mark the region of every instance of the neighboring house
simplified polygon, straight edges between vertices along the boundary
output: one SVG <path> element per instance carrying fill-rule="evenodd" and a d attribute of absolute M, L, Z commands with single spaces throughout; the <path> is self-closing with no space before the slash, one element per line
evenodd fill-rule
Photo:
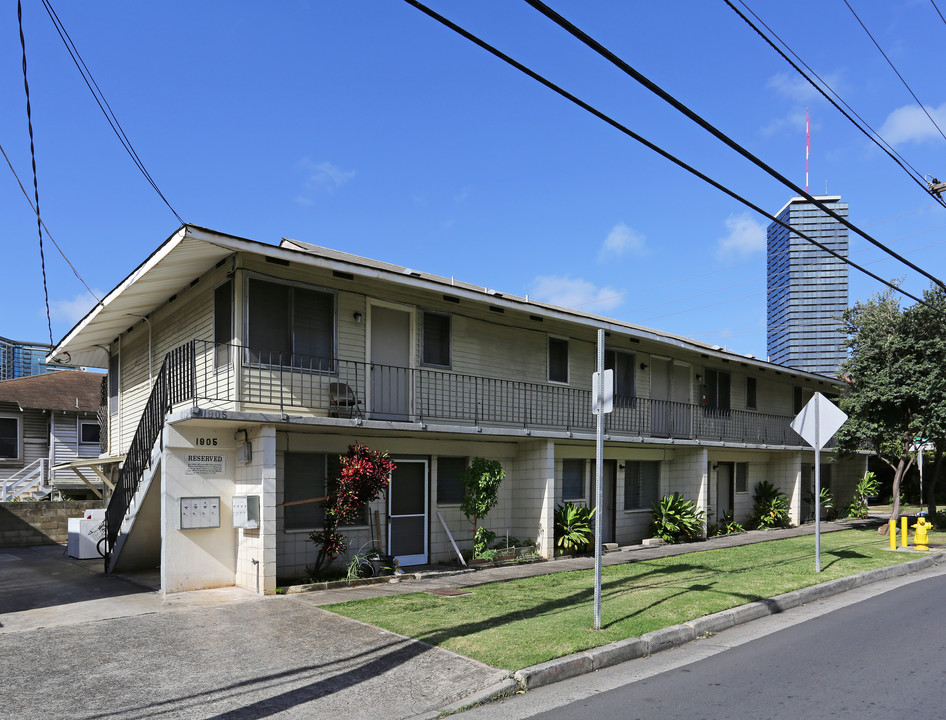
<path fill-rule="evenodd" d="M 535 542 L 541 555 L 553 556 L 553 511 L 563 501 L 593 504 L 595 423 L 590 401 L 597 329 L 607 330 L 606 364 L 616 372 L 615 409 L 607 418 L 602 542 L 634 543 L 650 535 L 652 502 L 677 490 L 717 517 L 730 509 L 739 521 L 749 516 L 755 483 L 767 479 L 789 494 L 793 523 L 804 517 L 803 492 L 810 483 L 814 455 L 788 424 L 814 391 L 836 396 L 841 385 L 833 379 L 789 369 L 699 342 L 292 240 L 273 246 L 186 225 L 161 245 L 59 343 L 50 358 L 109 369 L 109 455 L 128 454 L 108 511 L 109 569 L 159 565 L 165 592 L 235 584 L 271 592 L 280 578 L 302 577 L 316 553 L 307 535 L 322 524 L 320 504 L 283 505 L 322 495 L 337 456 L 356 440 L 389 453 L 397 465 L 387 495 L 367 510 L 363 524 L 342 529 L 353 551 L 376 538 L 405 566 L 453 560 L 454 556 L 442 519 L 461 546 L 470 547 L 472 527 L 461 514 L 458 474 L 471 457 L 498 459 L 506 470 L 499 503 L 484 522 L 491 529 Z M 831 462 L 830 484 L 839 500 L 847 498 L 867 462 L 859 457 Z M 260 498 L 259 526 L 234 528 L 234 508 L 246 495 Z"/>
<path fill-rule="evenodd" d="M 39 374 L 0 382 L 0 497 L 7 499 L 18 491 L 31 498 L 41 497 L 53 492 L 75 499 L 86 499 L 101 495 L 101 485 L 90 487 L 71 469 L 53 470 L 58 465 L 72 463 L 82 466 L 86 460 L 97 459 L 100 453 L 100 429 L 98 415 L 101 403 L 104 376 L 99 373 L 72 371 Z"/>

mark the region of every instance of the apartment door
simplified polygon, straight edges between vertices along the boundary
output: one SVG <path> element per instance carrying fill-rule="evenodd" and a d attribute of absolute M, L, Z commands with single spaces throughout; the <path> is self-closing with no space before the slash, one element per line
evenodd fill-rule
<path fill-rule="evenodd" d="M 392 420 L 408 420 L 411 414 L 411 354 L 412 313 L 408 310 L 373 304 L 370 309 L 370 378 L 368 404 L 371 419 Z"/>
<path fill-rule="evenodd" d="M 726 513 L 733 511 L 734 505 L 734 464 L 721 462 L 717 466 L 716 497 L 716 521 L 720 520 Z"/>
<path fill-rule="evenodd" d="M 651 434 L 658 437 L 669 437 L 672 425 L 671 408 L 671 374 L 672 368 L 671 361 L 658 358 L 651 358 Z"/>
<path fill-rule="evenodd" d="M 599 542 L 604 543 L 611 543 L 616 542 L 616 496 L 617 474 L 617 460 L 605 460 L 603 465 L 602 486 L 602 506 L 595 514 L 601 513 L 602 530 Z M 592 491 L 594 494 L 595 468 L 594 463 L 592 463 Z"/>
<path fill-rule="evenodd" d="M 419 565 L 428 563 L 428 505 L 429 501 L 428 486 L 428 464 L 426 460 L 394 459 L 396 467 L 392 473 L 388 491 L 388 553 L 396 559 L 401 566 Z"/>
<path fill-rule="evenodd" d="M 692 422 L 691 416 L 692 408 L 690 404 L 690 382 L 691 370 L 690 365 L 675 363 L 673 367 L 673 381 L 672 396 L 674 405 L 672 413 L 673 421 L 672 432 L 673 436 L 678 438 L 691 436 Z"/>

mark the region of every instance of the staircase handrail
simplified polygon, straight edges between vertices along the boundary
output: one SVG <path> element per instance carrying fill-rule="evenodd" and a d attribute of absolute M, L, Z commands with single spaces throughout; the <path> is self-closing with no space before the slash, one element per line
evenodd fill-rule
<path fill-rule="evenodd" d="M 164 425 L 167 414 L 175 404 L 188 399 L 193 396 L 194 358 L 194 342 L 192 341 L 171 351 L 165 356 L 120 471 L 118 479 L 106 510 L 106 566 L 119 535 L 126 514 L 137 491 L 145 471 L 150 466 L 152 449 Z"/>

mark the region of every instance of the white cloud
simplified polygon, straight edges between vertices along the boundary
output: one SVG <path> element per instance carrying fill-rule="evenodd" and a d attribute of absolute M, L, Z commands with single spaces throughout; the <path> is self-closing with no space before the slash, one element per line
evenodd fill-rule
<path fill-rule="evenodd" d="M 61 321 L 70 325 L 70 327 L 74 325 L 92 310 L 97 302 L 88 292 L 83 292 L 69 300 L 55 300 L 50 302 L 50 313 L 52 320 Z M 95 290 L 96 294 L 100 297 L 104 297 L 105 293 Z"/>
<path fill-rule="evenodd" d="M 796 110 L 783 117 L 774 119 L 761 128 L 760 132 L 765 137 L 771 137 L 786 132 L 794 134 L 800 138 L 799 147 L 804 150 L 803 144 L 806 130 L 806 117 L 804 111 Z"/>
<path fill-rule="evenodd" d="M 592 283 L 580 278 L 573 278 L 569 276 L 559 276 L 549 275 L 536 277 L 533 283 L 532 295 L 538 300 L 561 306 L 574 308 L 578 307 L 589 312 L 599 312 L 613 309 L 622 303 L 624 293 L 607 286 L 599 288 Z"/>
<path fill-rule="evenodd" d="M 899 108 L 890 113 L 879 130 L 879 134 L 888 142 L 893 145 L 911 142 L 921 143 L 933 139 L 940 139 L 941 135 L 934 125 L 920 107 L 913 105 Z M 946 102 L 936 108 L 927 106 L 926 110 L 941 128 L 946 127 Z"/>
<path fill-rule="evenodd" d="M 822 94 L 806 80 L 797 73 L 780 72 L 770 77 L 766 83 L 768 88 L 775 90 L 777 94 L 798 103 L 809 104 L 823 98 Z M 840 94 L 843 87 L 843 78 L 839 72 L 822 76 L 826 85 Z"/>
<path fill-rule="evenodd" d="M 312 203 L 314 194 L 331 193 L 354 178 L 357 173 L 353 170 L 342 170 L 331 162 L 325 161 L 316 163 L 308 158 L 304 158 L 300 161 L 299 166 L 305 174 L 302 191 L 294 200 L 299 203 L 307 205 Z"/>
<path fill-rule="evenodd" d="M 743 213 L 738 215 L 733 214 L 726 219 L 724 224 L 729 232 L 727 236 L 717 239 L 717 259 L 722 259 L 733 256 L 747 256 L 766 249 L 766 228 L 747 214 Z"/>
<path fill-rule="evenodd" d="M 612 228 L 599 251 L 598 260 L 604 261 L 613 256 L 619 256 L 629 253 L 637 255 L 643 255 L 647 253 L 646 240 L 645 236 L 629 227 L 623 222 L 619 222 Z"/>

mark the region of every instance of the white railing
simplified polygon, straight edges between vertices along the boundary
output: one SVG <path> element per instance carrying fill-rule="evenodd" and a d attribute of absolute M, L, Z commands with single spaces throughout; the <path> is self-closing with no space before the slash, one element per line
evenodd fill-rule
<path fill-rule="evenodd" d="M 21 499 L 37 500 L 50 494 L 52 488 L 48 483 L 47 458 L 40 458 L 20 470 L 5 480 L 0 480 L 0 501 L 10 501 Z"/>

